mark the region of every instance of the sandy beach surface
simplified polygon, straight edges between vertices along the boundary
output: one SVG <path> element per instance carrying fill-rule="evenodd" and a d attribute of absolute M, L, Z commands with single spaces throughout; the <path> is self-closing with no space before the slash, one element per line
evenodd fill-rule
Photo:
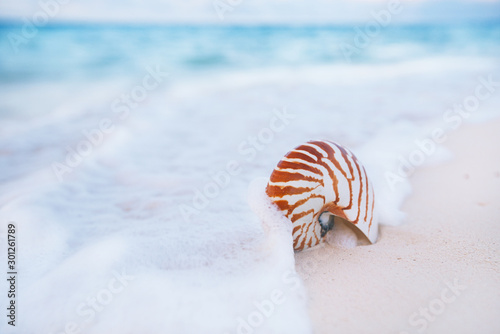
<path fill-rule="evenodd" d="M 439 165 L 420 168 L 410 177 L 415 190 L 403 207 L 407 215 L 407 221 L 401 226 L 381 226 L 379 240 L 375 245 L 350 248 L 328 245 L 295 255 L 297 271 L 303 279 L 309 295 L 309 310 L 316 333 L 500 333 L 500 265 L 499 244 L 500 228 L 500 120 L 482 124 L 469 124 L 450 134 L 444 146 L 453 152 L 454 158 Z"/>

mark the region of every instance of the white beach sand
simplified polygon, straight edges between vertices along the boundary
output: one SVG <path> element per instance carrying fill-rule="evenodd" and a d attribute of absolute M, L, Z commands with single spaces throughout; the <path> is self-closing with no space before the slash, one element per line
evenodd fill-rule
<path fill-rule="evenodd" d="M 475 125 L 466 125 L 450 135 L 444 145 L 454 153 L 454 159 L 440 165 L 418 169 L 411 179 L 414 191 L 402 208 L 407 214 L 407 222 L 400 226 L 382 226 L 377 244 L 347 249 L 331 245 L 296 254 L 296 269 L 304 281 L 309 297 L 309 309 L 316 333 L 500 333 L 500 252 L 500 151 L 500 121 Z"/>

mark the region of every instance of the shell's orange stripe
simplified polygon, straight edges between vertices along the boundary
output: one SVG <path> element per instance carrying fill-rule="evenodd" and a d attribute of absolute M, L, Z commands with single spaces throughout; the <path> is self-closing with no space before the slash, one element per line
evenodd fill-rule
<path fill-rule="evenodd" d="M 269 186 L 268 184 L 266 187 L 266 194 L 270 197 L 274 197 L 273 193 L 270 191 Z"/>
<path fill-rule="evenodd" d="M 322 172 L 318 169 L 312 166 L 296 162 L 291 162 L 283 160 L 279 162 L 277 167 L 281 169 L 285 169 L 304 170 L 309 171 L 318 175 L 322 176 Z"/>
<path fill-rule="evenodd" d="M 282 211 L 289 211 L 289 205 L 288 201 L 284 200 L 277 200 L 273 202 L 278 206 L 278 208 Z"/>
<path fill-rule="evenodd" d="M 352 187 L 351 180 L 347 177 L 347 173 L 342 167 L 336 158 L 335 159 L 334 152 L 331 146 L 323 142 L 318 142 L 317 146 L 319 146 L 328 152 L 330 161 L 332 161 L 335 166 L 343 175 L 346 179 L 348 183 L 350 192 L 350 201 L 348 206 L 342 209 L 346 210 L 350 209 L 353 201 L 352 196 Z M 332 142 L 331 143 L 340 149 L 341 154 L 349 168 L 352 176 L 353 171 L 352 167 L 347 157 L 347 153 L 344 149 Z M 336 205 L 340 199 L 340 196 L 337 196 L 337 200 L 335 201 Z M 339 193 L 336 185 L 335 190 L 337 194 Z M 338 180 L 335 174 L 336 181 L 335 184 L 338 184 Z M 355 156 L 352 160 L 356 160 Z M 330 168 L 327 169 L 330 171 Z M 334 174 L 332 170 L 332 174 Z"/>
<path fill-rule="evenodd" d="M 317 146 L 325 151 L 330 159 L 333 158 L 334 154 L 334 152 L 331 146 L 322 141 L 311 141 L 313 142 L 309 142 L 309 143 Z"/>
<path fill-rule="evenodd" d="M 309 215 L 307 214 L 313 213 L 314 215 L 314 209 L 311 209 L 297 214 L 295 214 L 289 219 L 293 222 L 294 222 L 303 217 Z"/>
<path fill-rule="evenodd" d="M 296 233 L 295 232 L 301 228 L 301 225 L 298 225 L 294 227 L 292 233 L 292 235 Z"/>
<path fill-rule="evenodd" d="M 335 195 L 336 193 L 336 198 L 334 202 L 336 205 L 340 199 L 338 188 L 338 180 L 335 174 L 332 170 L 328 164 L 327 164 L 322 160 L 321 160 L 317 162 L 324 167 L 327 171 L 332 181 L 332 185 L 334 189 Z"/>
<path fill-rule="evenodd" d="M 341 153 L 349 168 L 350 174 L 351 174 L 353 179 L 354 179 L 354 171 L 349 159 L 349 155 L 346 149 L 340 146 L 336 145 L 339 149 L 341 152 Z M 352 160 L 357 160 L 356 156 L 351 152 Z"/>
<path fill-rule="evenodd" d="M 303 145 L 300 146 L 295 149 L 298 150 L 302 150 L 307 152 L 315 156 L 319 159 L 323 158 L 323 156 L 315 149 L 309 146 Z"/>
<path fill-rule="evenodd" d="M 342 156 L 347 164 L 352 177 L 354 180 L 354 170 L 350 161 L 346 150 L 340 146 L 335 145 L 340 149 Z M 349 210 L 352 206 L 353 202 L 352 181 L 352 180 L 346 177 L 348 183 L 349 189 L 349 205 L 344 208 L 343 210 Z M 357 159 L 353 155 L 353 161 Z"/>
<path fill-rule="evenodd" d="M 347 173 L 344 169 L 340 164 L 338 160 L 335 158 L 334 153 L 335 153 L 331 147 L 325 143 L 323 143 L 324 146 L 330 148 L 332 151 L 330 158 L 330 159 L 334 164 L 338 170 L 340 170 L 343 175 L 348 180 Z M 341 154 L 344 159 L 345 160 L 346 160 L 344 155 L 342 151 L 340 151 Z M 339 148 L 338 146 L 334 144 L 337 148 Z M 347 162 L 348 166 L 350 165 Z"/>
<path fill-rule="evenodd" d="M 298 159 L 306 161 L 312 163 L 316 163 L 316 161 L 311 157 L 306 154 L 302 153 L 299 151 L 293 150 L 286 155 L 287 158 L 294 159 Z"/>
<path fill-rule="evenodd" d="M 309 176 L 304 175 L 297 171 L 298 172 L 290 172 L 282 170 L 274 170 L 270 178 L 271 182 L 279 182 L 298 181 L 296 180 L 305 181 L 310 181 L 319 183 L 323 186 L 323 182 L 322 179 L 320 179 Z"/>
<path fill-rule="evenodd" d="M 289 195 L 302 194 L 306 192 L 310 191 L 316 188 L 302 187 L 296 187 L 288 186 L 282 187 L 278 186 L 268 185 L 267 188 L 267 194 L 271 197 L 282 197 L 286 195 Z"/>
<path fill-rule="evenodd" d="M 311 238 L 313 237 L 309 238 L 308 247 L 310 248 L 312 245 L 313 238 Z"/>
<path fill-rule="evenodd" d="M 363 181 L 362 179 L 360 167 L 356 159 L 353 159 L 354 162 L 356 166 L 356 168 L 358 172 L 360 184 L 360 186 L 358 198 L 358 205 L 357 216 L 354 222 L 354 224 L 356 224 L 358 223 L 361 209 L 361 201 L 363 189 Z"/>
<path fill-rule="evenodd" d="M 316 194 L 311 194 L 306 198 L 302 199 L 298 201 L 292 205 L 290 205 L 285 209 L 281 209 L 284 210 L 288 210 L 287 214 L 287 217 L 298 207 L 313 198 L 320 198 L 323 200 L 323 204 L 325 204 L 325 197 L 324 195 Z"/>
<path fill-rule="evenodd" d="M 366 182 L 366 196 L 365 194 L 366 200 L 366 209 L 364 219 L 365 223 L 366 222 L 369 209 L 369 199 L 370 195 L 369 190 L 369 184 L 368 179 L 365 168 L 362 165 L 361 169 L 362 168 L 365 178 Z"/>
<path fill-rule="evenodd" d="M 314 237 L 315 235 L 316 243 L 314 244 L 319 244 L 320 242 L 319 238 L 318 237 L 316 231 L 316 229 L 314 229 L 313 231 Z"/>
<path fill-rule="evenodd" d="M 301 232 L 297 234 L 298 235 L 294 238 L 293 247 L 294 245 L 294 249 L 300 250 L 302 250 L 298 248 L 297 245 L 299 239 L 302 234 L 303 230 L 303 225 L 300 225 L 301 231 Z"/>
<path fill-rule="evenodd" d="M 303 240 L 300 246 L 300 249 L 303 249 L 304 247 L 304 246 L 306 239 L 308 231 L 311 225 L 313 225 L 313 222 L 312 222 L 308 224 L 305 233 Z"/>
<path fill-rule="evenodd" d="M 310 141 L 306 143 L 316 151 L 318 156 L 322 159 L 328 158 L 330 154 L 330 151 L 322 149 L 320 144 L 323 142 L 317 141 Z M 323 155 L 326 154 L 326 157 Z M 331 150 L 331 148 L 329 149 Z"/>

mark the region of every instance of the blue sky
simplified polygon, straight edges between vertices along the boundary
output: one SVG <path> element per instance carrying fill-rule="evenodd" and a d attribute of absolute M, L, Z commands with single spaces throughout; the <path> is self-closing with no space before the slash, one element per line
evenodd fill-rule
<path fill-rule="evenodd" d="M 25 18 L 29 19 L 42 11 L 49 11 L 51 16 L 50 21 L 117 22 L 176 23 L 212 23 L 223 24 L 246 23 L 338 23 L 361 22 L 369 20 L 373 11 L 377 12 L 388 8 L 389 1 L 370 0 L 207 0 L 64 0 L 0 0 L 0 18 L 19 20 Z M 444 22 L 490 20 L 500 20 L 500 0 L 417 0 L 409 1 L 401 0 L 402 12 L 392 18 L 397 22 Z M 41 3 L 47 4 L 44 9 Z"/>

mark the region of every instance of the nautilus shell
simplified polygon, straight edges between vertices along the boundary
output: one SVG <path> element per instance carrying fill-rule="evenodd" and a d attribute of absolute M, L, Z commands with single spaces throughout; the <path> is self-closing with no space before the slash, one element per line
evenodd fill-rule
<path fill-rule="evenodd" d="M 292 221 L 293 244 L 294 250 L 302 250 L 320 244 L 328 231 L 332 229 L 335 221 L 341 218 L 353 224 L 372 242 L 376 242 L 378 231 L 378 223 L 374 214 L 375 204 L 374 191 L 366 173 L 365 169 L 351 151 L 331 141 L 310 141 L 288 152 L 273 171 L 266 189 L 266 193 L 282 212 Z"/>

